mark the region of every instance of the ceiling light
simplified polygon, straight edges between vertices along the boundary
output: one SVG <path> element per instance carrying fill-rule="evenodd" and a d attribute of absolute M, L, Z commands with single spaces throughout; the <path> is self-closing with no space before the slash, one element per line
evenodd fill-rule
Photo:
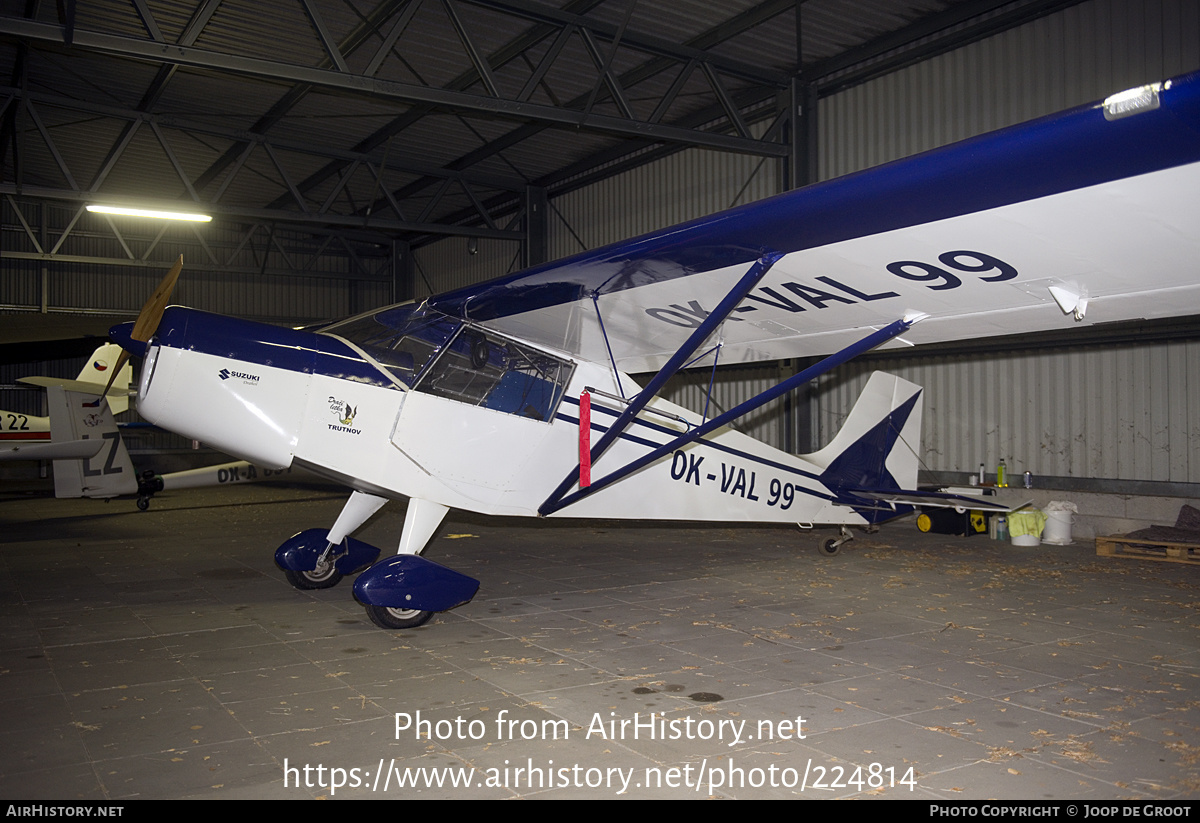
<path fill-rule="evenodd" d="M 155 218 L 199 222 L 210 222 L 213 218 L 207 214 L 178 212 L 150 209 L 132 208 L 103 205 L 89 205 L 85 207 L 89 212 Z"/>

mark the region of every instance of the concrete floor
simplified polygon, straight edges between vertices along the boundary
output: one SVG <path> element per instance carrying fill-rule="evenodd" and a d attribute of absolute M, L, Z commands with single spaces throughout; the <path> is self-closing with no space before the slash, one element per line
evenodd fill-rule
<path fill-rule="evenodd" d="M 834 559 L 816 554 L 817 537 L 786 529 L 515 521 L 452 515 L 426 554 L 483 582 L 475 601 L 416 630 L 388 632 L 372 627 L 347 586 L 305 593 L 290 588 L 272 562 L 273 547 L 298 529 L 332 524 L 344 497 L 327 488 L 262 486 L 162 495 L 145 514 L 131 504 L 0 495 L 0 602 L 6 628 L 0 650 L 0 697 L 7 720 L 0 736 L 0 795 L 11 799 L 615 797 L 623 784 L 631 797 L 976 798 L 1195 798 L 1200 796 L 1200 568 L 1095 557 L 1091 543 L 1021 550 L 986 540 L 922 535 L 906 520 L 852 542 Z M 392 503 L 358 535 L 381 546 L 395 545 L 404 507 Z M 652 713 L 672 739 L 615 729 L 607 721 L 646 721 Z M 418 711 L 435 739 L 397 730 L 397 712 L 415 722 Z M 428 787 L 423 781 L 469 774 L 470 788 Z M 397 774 L 421 786 L 397 788 Z"/>

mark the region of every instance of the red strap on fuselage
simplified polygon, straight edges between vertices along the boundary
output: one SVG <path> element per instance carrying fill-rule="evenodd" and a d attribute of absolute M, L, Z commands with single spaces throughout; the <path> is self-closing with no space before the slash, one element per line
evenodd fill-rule
<path fill-rule="evenodd" d="M 584 392 L 580 394 L 579 413 L 579 488 L 587 488 L 591 482 L 590 429 L 590 393 Z"/>

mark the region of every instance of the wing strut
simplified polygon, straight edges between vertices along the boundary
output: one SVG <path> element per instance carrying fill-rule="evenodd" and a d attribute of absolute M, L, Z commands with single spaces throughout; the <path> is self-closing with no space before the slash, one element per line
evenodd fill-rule
<path fill-rule="evenodd" d="M 710 336 L 783 255 L 775 252 L 767 252 L 755 262 L 712 312 L 704 320 L 640 393 L 630 400 L 624 411 L 591 449 L 591 464 L 595 463 L 598 459 L 624 431 L 648 403 L 652 400 L 671 377 L 686 363 L 688 359 Z M 539 511 L 544 516 L 566 504 L 560 502 L 569 489 L 579 481 L 581 466 L 577 464 L 545 501 Z"/>
<path fill-rule="evenodd" d="M 578 480 L 578 466 L 544 503 L 539 509 L 539 514 L 545 516 L 568 506 L 601 489 L 639 470 L 643 467 L 733 421 L 850 360 L 903 333 L 927 315 L 917 313 L 902 318 L 835 353 L 784 381 L 705 423 L 675 438 L 598 480 L 593 481 L 590 486 L 570 494 L 563 492 Z M 613 433 L 633 407 L 632 403 L 625 415 L 620 416 L 604 437 L 611 441 L 617 437 Z M 599 447 L 605 442 L 603 438 L 592 451 L 594 461 Z M 638 398 L 649 393 L 653 380 Z"/>

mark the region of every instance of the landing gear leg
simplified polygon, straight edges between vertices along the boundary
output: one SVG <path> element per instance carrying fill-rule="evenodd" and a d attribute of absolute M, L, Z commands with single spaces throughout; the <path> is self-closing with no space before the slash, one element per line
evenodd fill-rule
<path fill-rule="evenodd" d="M 397 554 L 420 554 L 424 549 L 448 512 L 448 507 L 423 499 L 411 498 L 407 509 L 402 533 Z"/>
<path fill-rule="evenodd" d="M 420 555 L 448 512 L 448 507 L 424 499 L 410 498 L 397 554 Z M 433 615 L 432 611 L 371 605 L 364 603 L 368 617 L 377 626 L 390 630 L 414 628 L 427 622 Z"/>
<path fill-rule="evenodd" d="M 315 568 L 308 570 L 285 569 L 285 576 L 290 584 L 297 589 L 308 590 L 331 588 L 343 580 L 343 574 L 335 568 L 335 563 L 345 551 L 343 544 L 347 536 L 358 528 L 387 502 L 386 498 L 355 491 L 348 500 L 328 534 L 327 542 L 324 550 L 317 559 Z"/>
<path fill-rule="evenodd" d="M 164 490 L 164 480 L 152 470 L 145 470 L 138 479 L 138 492 L 137 506 L 139 510 L 144 511 L 149 510 L 151 499 L 155 493 Z"/>
<path fill-rule="evenodd" d="M 853 539 L 853 535 L 847 527 L 842 525 L 839 538 L 826 540 L 820 547 L 820 552 L 826 556 L 833 556 L 837 555 L 842 545 L 847 542 Z"/>

